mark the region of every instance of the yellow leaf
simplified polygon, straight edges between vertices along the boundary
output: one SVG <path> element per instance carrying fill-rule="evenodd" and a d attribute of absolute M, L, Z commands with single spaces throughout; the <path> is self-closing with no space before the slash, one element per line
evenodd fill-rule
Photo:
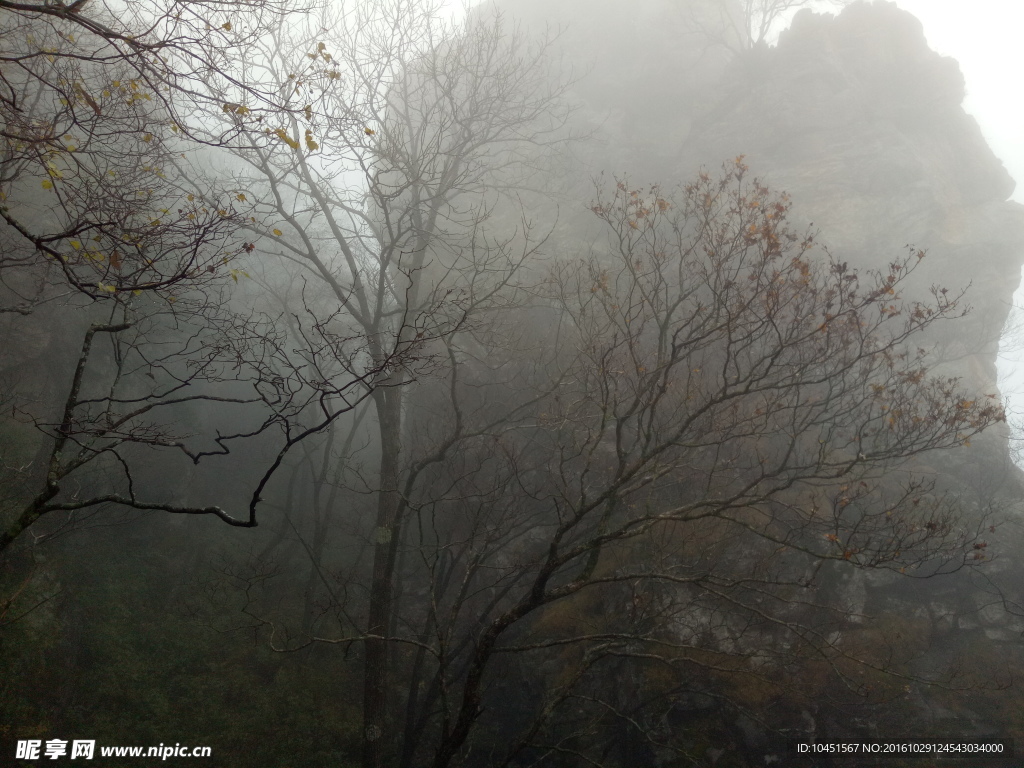
<path fill-rule="evenodd" d="M 152 139 L 152 134 L 150 133 L 145 133 L 142 138 L 144 142 L 150 142 Z"/>
<path fill-rule="evenodd" d="M 375 131 L 368 127 L 367 127 L 365 128 L 364 129 L 364 133 L 369 136 L 375 135 Z"/>
<path fill-rule="evenodd" d="M 281 230 L 275 228 L 272 231 L 275 236 L 280 236 L 283 234 Z"/>
<path fill-rule="evenodd" d="M 240 194 L 236 195 L 236 199 L 241 202 L 243 202 L 247 199 L 244 193 L 238 193 Z"/>
<path fill-rule="evenodd" d="M 298 149 L 299 145 L 297 141 L 291 138 L 284 129 L 278 128 L 273 131 L 274 135 L 275 135 L 293 149 Z"/>
<path fill-rule="evenodd" d="M 82 249 L 82 245 L 80 241 L 76 240 L 70 240 L 69 243 L 73 249 L 78 250 Z"/>
<path fill-rule="evenodd" d="M 223 24 L 221 28 L 226 31 L 231 31 L 232 27 L 231 22 L 227 22 Z"/>
<path fill-rule="evenodd" d="M 52 189 L 53 187 L 53 183 L 49 180 L 43 180 L 41 183 L 42 188 L 45 189 Z"/>
<path fill-rule="evenodd" d="M 187 196 L 187 200 L 190 202 L 194 201 L 194 199 L 195 199 L 193 194 L 188 194 Z"/>

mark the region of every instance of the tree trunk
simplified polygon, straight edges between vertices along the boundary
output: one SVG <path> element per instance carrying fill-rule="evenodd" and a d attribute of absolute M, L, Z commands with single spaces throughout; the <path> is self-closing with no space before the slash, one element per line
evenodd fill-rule
<path fill-rule="evenodd" d="M 385 768 L 385 746 L 393 741 L 389 736 L 389 721 L 387 709 L 389 644 L 386 638 L 389 626 L 394 589 L 393 574 L 400 528 L 399 512 L 400 500 L 398 490 L 402 426 L 402 401 L 399 387 L 378 389 L 374 396 L 377 407 L 381 442 L 380 483 L 376 524 L 373 534 L 374 549 L 373 568 L 369 597 L 367 635 L 371 636 L 365 644 L 363 707 L 363 768 Z"/>

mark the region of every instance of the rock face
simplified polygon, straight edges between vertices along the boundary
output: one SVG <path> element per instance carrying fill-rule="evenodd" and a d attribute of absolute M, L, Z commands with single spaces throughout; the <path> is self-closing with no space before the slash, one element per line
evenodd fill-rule
<path fill-rule="evenodd" d="M 725 101 L 713 123 L 689 140 L 694 149 L 684 151 L 687 161 L 744 151 L 773 184 L 791 191 L 798 211 L 814 221 L 837 256 L 868 267 L 883 264 L 906 242 L 929 250 L 923 280 L 957 288 L 972 282 L 969 298 L 976 308 L 962 332 L 971 340 L 964 351 L 974 355 L 963 371 L 988 392 L 994 391 L 996 343 L 1016 288 L 1024 255 L 1024 207 L 1006 202 L 1015 184 L 985 142 L 976 121 L 963 111 L 964 84 L 957 63 L 928 49 L 919 21 L 890 3 L 854 3 L 836 17 L 800 12 L 775 49 L 765 52 L 756 69 L 745 72 L 738 65 L 725 74 Z"/>
<path fill-rule="evenodd" d="M 920 21 L 891 2 L 858 0 L 836 15 L 800 11 L 775 45 L 742 50 L 729 22 L 737 13 L 733 0 L 641 0 L 628 4 L 610 2 L 505 0 L 501 6 L 530 26 L 563 29 L 556 43 L 576 74 L 577 126 L 594 137 L 581 149 L 567 208 L 580 207 L 593 195 L 589 180 L 598 173 L 629 174 L 632 184 L 658 182 L 668 186 L 691 179 L 701 167 L 713 169 L 742 153 L 755 174 L 793 197 L 793 223 L 811 223 L 834 256 L 861 269 L 885 267 L 910 244 L 929 253 L 915 276 L 922 294 L 935 284 L 956 291 L 969 285 L 966 302 L 972 309 L 968 317 L 931 338 L 948 364 L 942 370 L 982 394 L 997 393 L 996 359 L 999 337 L 1008 315 L 1024 261 L 1024 206 L 1008 201 L 1015 183 L 987 144 L 976 121 L 963 110 L 964 80 L 956 61 L 930 50 Z M 987 493 L 1000 484 L 1013 498 L 1021 497 L 1021 476 L 1008 457 L 1007 430 L 992 430 L 970 455 L 956 458 L 953 468 L 961 480 Z"/>
<path fill-rule="evenodd" d="M 1008 201 L 1015 183 L 987 145 L 975 120 L 963 111 L 964 81 L 956 61 L 930 50 L 920 21 L 891 2 L 854 2 L 837 15 L 800 12 L 775 46 L 737 53 L 727 22 L 726 0 L 641 0 L 637 2 L 505 0 L 501 6 L 531 27 L 562 28 L 557 45 L 579 79 L 573 93 L 579 101 L 578 124 L 595 138 L 581 153 L 580 179 L 601 172 L 628 173 L 634 183 L 673 183 L 689 179 L 702 166 L 712 168 L 741 153 L 756 174 L 793 197 L 795 218 L 813 223 L 834 255 L 862 268 L 888 264 L 909 243 L 930 253 L 918 275 L 921 285 L 939 284 L 954 289 L 970 284 L 969 302 L 976 308 L 957 332 L 962 341 L 960 372 L 985 392 L 995 392 L 997 343 L 1024 263 L 1024 207 Z"/>
<path fill-rule="evenodd" d="M 632 185 L 659 182 L 667 186 L 689 180 L 702 166 L 711 169 L 742 153 L 755 174 L 792 196 L 794 222 L 811 222 L 832 255 L 861 269 L 884 267 L 910 243 L 929 252 L 916 275 L 922 292 L 934 284 L 956 290 L 970 284 L 967 300 L 974 311 L 932 341 L 942 348 L 943 370 L 983 394 L 997 392 L 995 363 L 998 343 L 1024 263 L 1024 206 L 1008 201 L 1015 183 L 986 143 L 975 120 L 963 110 L 964 81 L 957 62 L 929 49 L 920 21 L 891 2 L 854 2 L 837 15 L 800 11 L 775 46 L 739 51 L 716 8 L 730 0 L 637 0 L 632 4 L 578 0 L 542 3 L 537 0 L 504 0 L 502 6 L 532 27 L 569 25 L 557 43 L 581 79 L 573 90 L 581 105 L 576 120 L 594 139 L 580 151 L 574 193 L 579 208 L 593 191 L 586 181 L 598 173 L 629 174 Z M 1020 631 L 1012 618 L 983 616 L 984 596 L 961 583 L 940 589 L 931 608 L 922 609 L 893 582 L 874 583 L 859 574 L 846 587 L 868 613 L 928 614 L 936 630 L 931 653 L 939 656 L 955 647 L 967 647 L 981 633 L 996 644 Z M 1021 492 L 1020 474 L 1008 459 L 1007 431 L 992 430 L 982 442 L 953 456 L 929 457 L 925 470 L 966 490 L 967 506 L 1016 508 Z M 1015 555 L 1020 544 L 1002 528 L 996 537 L 1004 557 L 988 571 L 1012 585 L 1022 583 Z"/>

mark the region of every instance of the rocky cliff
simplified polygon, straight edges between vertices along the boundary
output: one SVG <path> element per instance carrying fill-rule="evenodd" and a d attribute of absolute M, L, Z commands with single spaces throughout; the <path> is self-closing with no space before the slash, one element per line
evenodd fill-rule
<path fill-rule="evenodd" d="M 667 185 L 689 180 L 700 167 L 714 168 L 741 153 L 756 174 L 793 197 L 795 222 L 811 223 L 833 255 L 863 269 L 888 265 L 909 243 L 929 253 L 916 278 L 922 291 L 934 284 L 955 290 L 969 285 L 970 315 L 943 341 L 950 371 L 985 393 L 997 392 L 995 363 L 998 343 L 1024 263 L 1024 206 L 1008 201 L 1015 183 L 987 144 L 975 119 L 963 110 L 964 80 L 956 61 L 930 50 L 920 21 L 890 1 L 854 2 L 837 14 L 798 13 L 776 45 L 741 50 L 720 9 L 730 0 L 641 0 L 637 2 L 504 0 L 502 8 L 531 28 L 557 32 L 556 48 L 575 76 L 576 128 L 593 137 L 579 149 L 567 208 L 582 207 L 592 193 L 590 181 L 597 173 L 628 174 L 634 183 L 658 182 Z M 997 453 L 1006 454 L 1004 431 Z"/>
<path fill-rule="evenodd" d="M 573 90 L 580 105 L 575 125 L 593 137 L 579 152 L 579 164 L 569 185 L 581 210 L 592 192 L 589 180 L 598 173 L 628 174 L 634 184 L 684 182 L 703 166 L 713 169 L 740 153 L 758 176 L 792 196 L 794 221 L 812 224 L 833 255 L 862 269 L 885 266 L 910 243 L 929 252 L 916 276 L 922 291 L 936 284 L 955 290 L 968 286 L 969 316 L 933 340 L 948 372 L 983 394 L 996 393 L 996 349 L 1024 264 L 1024 206 L 1008 201 L 1015 183 L 984 139 L 977 123 L 962 107 L 966 88 L 957 62 L 929 49 L 920 21 L 891 2 L 855 2 L 836 15 L 801 11 L 775 44 L 741 51 L 726 26 L 715 27 L 714 0 L 639 0 L 635 3 L 505 0 L 502 6 L 531 26 L 562 29 L 557 45 L 579 78 Z M 938 586 L 925 598 L 911 596 L 895 580 L 850 574 L 843 588 L 856 597 L 854 609 L 919 617 L 932 627 L 931 658 L 942 657 L 981 641 L 1016 642 L 1024 626 L 1010 611 L 993 610 L 992 593 L 962 581 Z M 1015 517 L 1022 492 L 1020 474 L 1008 459 L 1007 429 L 952 455 L 930 458 L 918 468 L 964 490 L 965 505 L 974 509 L 994 508 Z M 1011 526 L 994 535 L 998 559 L 986 572 L 1003 584 L 1011 601 L 1019 596 L 1022 575 L 1014 557 L 1020 544 Z M 979 727 L 984 716 L 959 713 Z M 920 709 L 937 706 L 931 696 Z"/>

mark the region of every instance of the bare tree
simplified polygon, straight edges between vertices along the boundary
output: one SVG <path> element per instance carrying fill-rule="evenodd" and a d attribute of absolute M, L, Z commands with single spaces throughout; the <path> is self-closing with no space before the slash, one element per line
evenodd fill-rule
<path fill-rule="evenodd" d="M 846 6 L 851 0 L 709 0 L 691 6 L 691 21 L 697 30 L 703 32 L 710 42 L 724 46 L 735 53 L 740 53 L 767 45 L 796 12 L 805 8 L 832 8 Z"/>
<path fill-rule="evenodd" d="M 39 272 L 54 271 L 73 288 L 94 298 L 120 290 L 158 291 L 222 267 L 234 253 L 221 242 L 231 220 L 230 201 L 199 201 L 175 182 L 169 158 L 178 156 L 201 116 L 225 102 L 245 98 L 256 108 L 278 107 L 271 95 L 242 84 L 220 66 L 226 54 L 246 49 L 269 21 L 285 12 L 272 2 L 237 2 L 193 4 L 174 2 L 133 3 L 125 8 L 100 2 L 80 3 L 2 2 L 0 9 L 4 32 L 0 33 L 0 202 L 6 251 L 0 262 L 0 275 L 16 302 L 5 309 L 25 313 L 39 298 Z M 203 140 L 221 144 L 233 139 L 229 133 Z M 218 250 L 207 247 L 220 239 Z"/>
<path fill-rule="evenodd" d="M 236 154 L 249 165 L 231 184 L 253 202 L 253 230 L 270 241 L 288 268 L 329 289 L 339 323 L 370 341 L 368 363 L 379 359 L 391 344 L 405 345 L 430 336 L 441 341 L 468 330 L 506 302 L 511 286 L 536 252 L 540 241 L 527 221 L 497 214 L 498 204 L 524 188 L 544 146 L 558 140 L 565 116 L 561 87 L 550 75 L 544 56 L 547 49 L 488 13 L 473 14 L 462 28 L 442 21 L 435 6 L 410 0 L 373 0 L 342 9 L 326 6 L 305 25 L 283 27 L 247 58 L 247 75 L 258 83 L 274 83 L 290 109 L 274 121 L 262 120 L 246 104 L 224 105 L 225 126 L 239 129 L 250 147 Z M 411 463 L 406 437 L 407 386 L 413 380 L 409 369 L 395 368 L 368 376 L 374 392 L 377 509 L 372 534 L 374 554 L 365 621 L 364 766 L 382 766 L 390 732 L 387 697 L 389 683 L 387 634 L 393 620 L 394 572 L 407 509 L 401 490 Z M 433 346 L 434 358 L 442 368 L 450 361 L 442 344 Z"/>
<path fill-rule="evenodd" d="M 407 364 L 412 345 L 405 340 L 375 348 L 372 361 L 359 339 L 338 333 L 329 313 L 310 322 L 307 310 L 297 314 L 288 348 L 280 344 L 284 333 L 258 312 L 232 316 L 226 288 L 245 274 L 231 262 L 257 248 L 237 231 L 249 212 L 237 190 L 213 198 L 190 186 L 186 171 L 194 163 L 208 163 L 217 148 L 238 140 L 241 127 L 228 121 L 223 132 L 211 135 L 209 114 L 223 115 L 224 104 L 246 101 L 249 111 L 284 114 L 279 94 L 240 80 L 221 65 L 246 51 L 289 10 L 270 1 L 219 3 L 151 2 L 121 6 L 103 3 L 0 3 L 0 137 L 0 312 L 21 317 L 8 323 L 9 339 L 47 326 L 47 319 L 31 313 L 44 303 L 66 323 L 60 335 L 70 338 L 79 330 L 68 309 L 90 319 L 59 392 L 5 393 L 13 417 L 32 424 L 46 435 L 35 460 L 15 473 L 33 480 L 0 544 L 3 549 L 43 515 L 62 510 L 69 513 L 113 502 L 139 508 L 213 513 L 234 524 L 254 525 L 259 492 L 282 459 L 274 456 L 246 514 L 236 518 L 218 508 L 161 501 L 137 488 L 138 446 L 179 451 L 196 463 L 209 453 L 225 453 L 232 441 L 280 427 L 285 435 L 283 452 L 331 422 L 366 394 L 364 373 Z M 222 432 L 215 449 L 191 448 L 163 414 L 180 413 L 185 404 L 221 399 L 261 413 L 249 435 Z M 82 474 L 95 473 L 96 462 L 114 462 L 110 483 L 81 483 Z M 348 379 L 343 372 L 357 358 L 361 370 Z M 169 377 L 160 381 L 155 365 Z M 308 417 L 315 403 L 320 415 Z"/>
<path fill-rule="evenodd" d="M 15 412 L 46 436 L 45 481 L 0 537 L 0 552 L 45 515 L 76 512 L 110 504 L 136 510 L 213 515 L 234 526 L 253 527 L 266 489 L 288 453 L 350 411 L 373 392 L 371 380 L 396 367 L 413 365 L 417 343 L 391 347 L 371 364 L 365 337 L 340 335 L 328 320 L 295 318 L 296 335 L 288 337 L 269 316 L 242 316 L 224 309 L 225 295 L 194 291 L 184 296 L 163 298 L 127 295 L 104 303 L 108 316 L 86 328 L 73 368 L 69 390 L 54 421 L 15 405 Z M 154 498 L 153 487 L 162 487 L 159 476 L 187 476 L 189 464 L 228 455 L 242 441 L 258 441 L 266 454 L 251 488 L 245 514 L 234 516 L 219 505 L 195 505 L 183 488 L 169 498 Z"/>
<path fill-rule="evenodd" d="M 925 578 L 985 563 L 990 520 L 963 513 L 953 492 L 913 473 L 914 457 L 960 446 L 1004 416 L 997 400 L 965 393 L 956 380 L 933 377 L 920 340 L 928 329 L 963 315 L 960 298 L 936 288 L 924 303 L 901 299 L 924 252 L 912 250 L 880 273 L 858 274 L 788 227 L 789 200 L 748 179 L 741 158 L 716 179 L 707 174 L 675 193 L 632 189 L 624 182 L 601 192 L 592 210 L 608 231 L 607 248 L 577 262 L 556 266 L 527 313 L 508 306 L 502 322 L 488 326 L 490 354 L 467 332 L 445 337 L 452 362 L 423 405 L 415 439 L 430 448 L 405 473 L 399 497 L 406 530 L 395 554 L 403 586 L 386 640 L 397 648 L 406 681 L 404 728 L 384 737 L 402 765 L 509 765 L 528 756 L 540 764 L 612 764 L 616 741 L 632 732 L 669 750 L 686 746 L 661 731 L 650 707 L 688 695 L 740 701 L 753 684 L 772 687 L 799 669 L 863 693 L 907 661 L 907 650 L 880 630 L 865 636 L 860 608 L 835 593 L 835 574 L 844 569 L 888 571 L 895 577 Z M 509 368 L 534 323 L 543 342 L 531 346 L 532 363 Z M 359 631 L 350 636 L 318 636 L 312 641 L 345 644 L 366 639 Z M 643 679 L 659 668 L 658 685 Z"/>
<path fill-rule="evenodd" d="M 111 3 L 0 3 L 0 313 L 11 350 L 19 349 L 17 338 L 48 333 L 54 319 L 65 324 L 58 337 L 84 333 L 85 345 L 73 354 L 86 377 L 94 343 L 136 324 L 131 317 L 148 316 L 146 294 L 165 309 L 179 299 L 172 316 L 189 326 L 188 312 L 204 313 L 201 290 L 219 291 L 235 257 L 256 247 L 235 234 L 238 225 L 237 200 L 203 200 L 184 187 L 171 161 L 196 148 L 189 131 L 204 100 L 195 84 L 208 81 L 222 51 L 245 45 L 253 27 L 281 10 L 269 3 L 219 4 L 141 3 L 122 8 Z M 7 397 L 16 399 L 13 416 L 42 425 L 58 418 L 50 409 L 77 408 L 73 364 L 67 382 L 55 383 L 44 392 L 19 393 L 13 381 Z M 232 33 L 229 20 L 211 27 L 212 14 L 252 10 L 249 31 Z M 89 316 L 94 330 L 80 329 L 70 309 Z M 51 374 L 61 369 L 62 350 L 53 345 Z M 4 541 L 5 547 L 31 516 L 21 516 Z M 46 463 L 42 446 L 33 467 L 19 474 L 26 476 Z M 50 310 L 46 316 L 31 314 L 42 305 Z M 40 475 L 33 478 L 53 490 L 53 484 Z"/>

